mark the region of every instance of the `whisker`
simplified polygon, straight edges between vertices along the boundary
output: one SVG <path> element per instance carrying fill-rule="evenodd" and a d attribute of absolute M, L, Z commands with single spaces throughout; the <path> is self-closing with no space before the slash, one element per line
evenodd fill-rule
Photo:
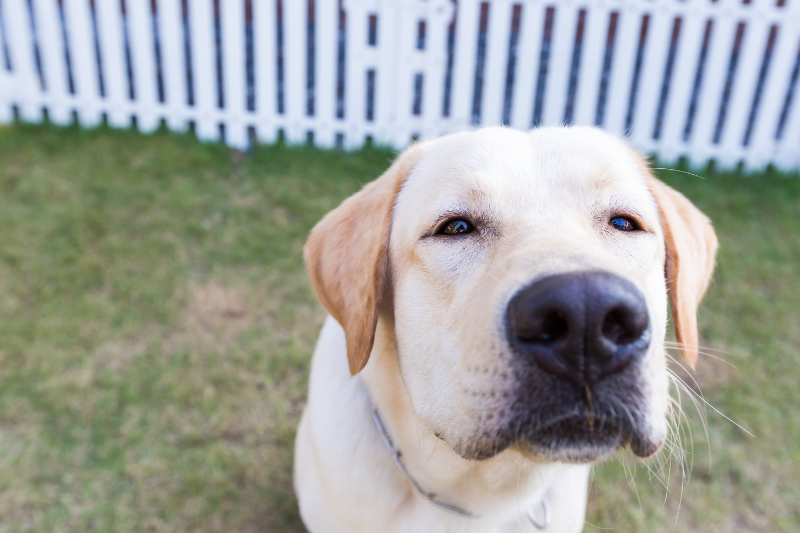
<path fill-rule="evenodd" d="M 673 420 L 677 420 L 674 416 L 676 412 L 680 418 L 686 422 L 686 424 L 676 424 L 675 429 L 676 438 L 680 443 L 683 427 L 688 428 L 689 432 L 689 440 L 692 451 L 689 457 L 693 457 L 693 439 L 690 424 L 681 403 L 681 383 L 677 381 L 673 371 L 669 370 L 668 376 L 672 381 L 678 394 L 678 399 L 670 397 L 671 402 L 670 405 L 673 417 Z M 688 483 L 691 476 L 692 466 L 693 461 L 686 462 L 686 451 L 681 448 L 681 454 L 676 456 L 681 472 L 681 483 L 678 508 L 676 513 L 675 524 L 676 527 L 679 518 L 682 505 L 682 499 L 685 487 Z M 698 408 L 698 412 L 703 420 L 703 416 Z M 689 468 L 687 472 L 687 464 Z"/>
<path fill-rule="evenodd" d="M 704 398 L 701 387 L 699 383 L 691 373 L 675 358 L 668 353 L 664 354 L 682 369 L 691 379 L 697 388 L 700 397 Z M 670 373 L 677 378 L 683 383 L 686 384 L 684 380 L 679 376 L 671 369 L 667 367 L 667 372 Z"/>
<path fill-rule="evenodd" d="M 693 435 L 691 435 L 691 427 L 682 406 L 681 400 L 682 398 L 680 392 L 682 388 L 687 391 L 691 392 L 687 384 L 671 369 L 667 369 L 668 375 L 673 382 L 678 393 L 678 406 L 689 430 L 690 434 L 692 449 L 693 452 Z M 709 462 L 711 457 L 710 438 L 708 430 L 707 417 L 705 409 L 702 409 L 695 399 L 693 395 L 689 394 L 689 398 L 692 402 L 700 418 L 705 434 L 708 447 L 709 457 Z"/>
<path fill-rule="evenodd" d="M 724 350 L 710 346 L 704 345 L 699 345 L 698 343 L 698 347 L 707 350 L 720 353 L 727 355 L 734 355 L 734 353 Z M 664 341 L 668 344 L 679 346 L 686 346 L 688 344 L 668 339 Z"/>
<path fill-rule="evenodd" d="M 586 520 L 584 520 L 585 524 L 596 529 L 601 530 L 616 530 L 616 528 L 610 527 L 604 527 L 598 526 L 589 522 Z"/>
<path fill-rule="evenodd" d="M 666 170 L 685 174 L 693 176 L 701 179 L 706 180 L 706 178 L 690 172 L 675 169 L 659 167 L 651 167 L 651 170 Z"/>
<path fill-rule="evenodd" d="M 624 474 L 629 487 L 635 494 L 642 518 L 644 517 L 640 498 L 632 470 L 629 469 L 624 458 L 618 455 L 617 459 L 623 469 Z"/>
<path fill-rule="evenodd" d="M 696 350 L 688 349 L 679 345 L 675 344 L 676 345 L 669 345 L 672 343 L 665 343 L 665 349 L 684 350 L 703 355 L 720 361 L 728 365 L 733 368 L 738 370 L 738 368 L 734 365 L 725 359 L 721 357 L 702 350 Z"/>
<path fill-rule="evenodd" d="M 707 401 L 703 397 L 693 390 L 687 385 L 687 391 L 696 397 L 713 410 L 718 414 L 723 417 L 743 431 L 752 437 L 756 438 L 752 433 L 720 411 Z M 679 376 L 675 375 L 675 377 L 685 384 Z"/>

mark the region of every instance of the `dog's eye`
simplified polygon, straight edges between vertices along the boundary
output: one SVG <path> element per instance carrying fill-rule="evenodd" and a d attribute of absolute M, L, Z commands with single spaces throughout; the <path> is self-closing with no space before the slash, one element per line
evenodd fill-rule
<path fill-rule="evenodd" d="M 610 222 L 611 226 L 616 229 L 622 231 L 633 231 L 641 229 L 637 223 L 633 220 L 627 217 L 614 217 Z"/>
<path fill-rule="evenodd" d="M 445 224 L 437 233 L 447 235 L 457 235 L 471 233 L 475 228 L 469 221 L 462 219 L 454 219 Z"/>

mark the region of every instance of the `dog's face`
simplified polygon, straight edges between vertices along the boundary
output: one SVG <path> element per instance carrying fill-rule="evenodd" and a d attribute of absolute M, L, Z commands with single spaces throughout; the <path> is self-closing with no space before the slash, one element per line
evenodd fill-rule
<path fill-rule="evenodd" d="M 678 334 L 691 363 L 696 341 L 695 309 L 711 274 L 716 241 L 708 221 L 687 200 L 651 177 L 641 159 L 619 139 L 590 128 L 539 129 L 526 133 L 496 128 L 446 137 L 411 148 L 385 175 L 334 211 L 313 232 L 306 251 L 314 286 L 323 303 L 345 329 L 352 372 L 366 364 L 381 300 L 393 315 L 395 343 L 401 375 L 416 411 L 436 435 L 467 459 L 485 459 L 511 447 L 534 459 L 581 462 L 601 460 L 628 444 L 638 456 L 650 456 L 663 446 L 667 432 L 668 385 L 664 350 L 668 287 Z"/>

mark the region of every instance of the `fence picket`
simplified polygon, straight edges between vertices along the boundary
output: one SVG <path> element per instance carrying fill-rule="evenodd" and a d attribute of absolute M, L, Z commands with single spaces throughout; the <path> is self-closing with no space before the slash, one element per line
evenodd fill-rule
<path fill-rule="evenodd" d="M 436 0 L 428 4 L 427 27 L 427 34 L 425 38 L 425 80 L 423 88 L 423 98 L 421 137 L 427 139 L 437 137 L 446 131 L 445 120 L 442 115 L 444 99 L 445 79 L 447 64 L 447 41 L 450 23 L 454 14 L 453 4 L 448 0 Z"/>
<path fill-rule="evenodd" d="M 634 73 L 642 19 L 642 15 L 637 6 L 630 4 L 625 4 L 624 9 L 619 9 L 612 61 L 607 90 L 608 98 L 604 115 L 605 119 L 602 125 L 609 131 L 621 136 L 626 136 L 628 132 L 627 118 L 632 82 Z"/>
<path fill-rule="evenodd" d="M 706 24 L 705 18 L 699 17 L 683 17 L 681 27 L 673 69 L 669 96 L 665 104 L 660 140 L 659 158 L 665 162 L 674 162 L 680 157 L 686 154 L 686 144 L 684 140 L 684 131 L 702 47 Z M 689 0 L 695 4 L 703 0 Z"/>
<path fill-rule="evenodd" d="M 578 79 L 577 93 L 575 99 L 574 121 L 575 125 L 594 125 L 596 116 L 597 103 L 605 54 L 605 43 L 607 36 L 609 24 L 609 9 L 603 5 L 590 6 L 587 2 L 584 6 L 587 11 L 584 32 L 582 40 L 582 54 Z"/>
<path fill-rule="evenodd" d="M 375 119 L 374 136 L 376 143 L 386 146 L 395 146 L 395 135 L 406 135 L 398 132 L 398 115 L 402 114 L 405 110 L 398 104 L 401 100 L 398 94 L 398 63 L 401 57 L 401 52 L 399 44 L 399 35 L 404 27 L 399 23 L 405 10 L 406 1 L 400 2 L 393 0 L 381 0 L 377 7 L 377 51 L 374 86 L 374 115 Z"/>
<path fill-rule="evenodd" d="M 755 170 L 762 169 L 775 157 L 781 142 L 776 140 L 776 135 L 779 125 L 787 91 L 790 85 L 792 73 L 800 48 L 800 25 L 791 26 L 786 24 L 778 29 L 772 58 L 761 99 L 760 109 L 753 127 L 752 140 L 746 152 L 746 164 L 748 168 Z M 797 107 L 797 96 L 795 96 L 795 107 Z"/>
<path fill-rule="evenodd" d="M 94 3 L 97 10 L 99 40 L 101 51 L 101 67 L 105 85 L 107 117 L 109 125 L 122 128 L 129 127 L 131 118 L 130 112 L 128 76 L 126 69 L 126 60 L 122 14 L 120 2 L 99 1 Z"/>
<path fill-rule="evenodd" d="M 244 33 L 245 23 L 244 0 L 228 0 L 220 2 L 220 9 L 222 38 L 221 40 L 223 63 L 224 110 L 225 140 L 230 146 L 240 149 L 245 149 L 248 145 L 248 139 L 247 126 L 245 122 L 246 107 L 245 48 Z"/>
<path fill-rule="evenodd" d="M 414 138 L 427 139 L 477 126 L 507 123 L 521 130 L 533 125 L 594 124 L 629 138 L 635 147 L 671 162 L 684 155 L 695 166 L 714 158 L 722 169 L 742 162 L 754 170 L 772 163 L 785 170 L 800 166 L 800 87 L 788 98 L 800 46 L 800 2 L 721 0 L 560 0 L 229 0 L 0 0 L 3 38 L 9 50 L 10 68 L 0 64 L 0 124 L 12 121 L 16 110 L 21 121 L 40 122 L 44 111 L 55 124 L 69 124 L 75 112 L 81 126 L 95 126 L 106 117 L 111 127 L 129 127 L 133 119 L 141 131 L 153 131 L 163 119 L 170 129 L 184 131 L 191 123 L 201 141 L 223 141 L 242 150 L 249 144 L 250 127 L 261 142 L 274 143 L 282 129 L 287 143 L 356 149 L 371 137 L 376 144 L 403 148 Z"/>
<path fill-rule="evenodd" d="M 324 148 L 333 148 L 335 144 L 336 83 L 336 71 L 338 50 L 336 45 L 338 28 L 338 5 L 334 2 L 317 0 L 315 8 L 316 12 L 315 29 L 317 33 L 316 62 L 316 69 L 315 112 L 317 124 L 314 135 L 314 145 Z"/>
<path fill-rule="evenodd" d="M 45 81 L 44 102 L 48 109 L 49 118 L 54 124 L 67 125 L 71 120 L 71 116 L 68 101 L 68 93 L 67 72 L 60 20 L 56 0 L 37 0 L 31 3 L 37 33 L 43 73 Z"/>
<path fill-rule="evenodd" d="M 157 13 L 162 57 L 162 72 L 164 87 L 163 113 L 169 128 L 178 131 L 185 131 L 187 127 L 186 110 L 188 98 L 187 89 L 187 67 L 185 58 L 183 26 L 181 0 L 158 0 L 158 9 Z"/>
<path fill-rule="evenodd" d="M 257 136 L 260 142 L 271 143 L 277 139 L 278 128 L 283 127 L 278 115 L 277 92 L 278 80 L 277 45 L 277 9 L 276 0 L 254 0 L 252 3 L 254 27 L 259 30 L 253 32 L 254 37 L 255 100 L 255 110 L 256 118 L 255 127 Z"/>
<path fill-rule="evenodd" d="M 537 77 L 539 72 L 539 68 L 545 17 L 545 7 L 537 0 L 528 0 L 522 4 L 517 60 L 511 108 L 511 126 L 517 129 L 526 130 L 531 128 Z"/>
<path fill-rule="evenodd" d="M 800 82 L 796 82 L 794 89 L 792 101 L 780 140 L 776 142 L 776 152 L 774 158 L 775 164 L 780 168 L 790 171 L 797 171 L 800 166 Z M 790 35 L 795 38 L 788 40 L 789 48 L 796 59 L 800 53 L 800 41 L 797 37 L 799 25 L 785 25 L 790 31 Z M 796 16 L 800 16 L 800 6 L 797 2 L 793 2 L 791 8 Z M 784 91 L 788 91 L 788 86 Z"/>
<path fill-rule="evenodd" d="M 28 16 L 24 0 L 3 0 L 0 6 L 3 10 L 4 26 L 7 33 L 9 51 L 12 67 L 12 78 L 15 82 L 13 103 L 18 106 L 20 118 L 28 122 L 38 122 L 42 120 L 41 88 L 34 61 L 33 42 Z"/>
<path fill-rule="evenodd" d="M 134 94 L 134 103 L 139 131 L 150 132 L 155 130 L 159 123 L 159 114 L 157 108 L 157 89 L 155 53 L 155 41 L 153 31 L 153 15 L 148 2 L 130 0 L 126 1 L 130 46 L 133 66 Z"/>
<path fill-rule="evenodd" d="M 15 83 L 10 69 L 6 64 L 6 59 L 4 55 L 0 55 L 0 125 L 7 124 L 13 120 L 13 92 Z M 9 38 L 4 32 L 4 24 L 0 23 L 0 43 L 4 43 Z M 0 1 L 0 21 L 3 21 L 2 3 Z"/>
<path fill-rule="evenodd" d="M 479 27 L 480 2 L 472 1 L 465 1 L 457 3 L 456 36 L 450 116 L 451 131 L 461 131 L 469 128 L 472 122 L 471 117 L 473 90 Z"/>
<path fill-rule="evenodd" d="M 191 33 L 193 83 L 195 95 L 195 109 L 196 133 L 199 139 L 206 141 L 216 141 L 220 139 L 220 134 L 218 126 L 218 88 L 215 65 L 216 53 L 214 37 L 214 13 L 212 0 L 195 0 L 189 3 L 189 14 Z"/>
<path fill-rule="evenodd" d="M 744 136 L 748 125 L 749 117 L 757 86 L 769 32 L 769 27 L 766 21 L 762 19 L 755 19 L 748 17 L 740 50 L 740 55 L 733 82 L 728 104 L 724 126 L 721 133 L 720 146 L 718 161 L 721 166 L 729 168 L 735 165 L 741 160 L 743 155 L 742 150 Z"/>
<path fill-rule="evenodd" d="M 574 48 L 578 18 L 578 12 L 569 0 L 556 5 L 553 26 L 549 66 L 547 75 L 542 124 L 546 126 L 559 126 L 564 124 L 567 95 L 572 65 L 572 56 Z"/>
<path fill-rule="evenodd" d="M 731 12 L 723 12 L 720 17 L 714 20 L 709 42 L 708 55 L 704 71 L 702 75 L 702 83 L 698 100 L 703 105 L 698 105 L 694 119 L 689 141 L 691 148 L 689 152 L 690 161 L 698 163 L 716 156 L 717 148 L 713 141 L 716 126 L 722 101 L 724 87 L 735 39 L 737 25 Z"/>
<path fill-rule="evenodd" d="M 98 125 L 101 121 L 99 81 L 95 56 L 93 35 L 94 35 L 89 4 L 88 0 L 64 0 L 63 5 L 65 21 L 67 26 L 75 88 L 75 102 L 79 124 L 85 127 L 92 127 Z"/>
<path fill-rule="evenodd" d="M 372 53 L 367 48 L 368 10 L 365 0 L 347 0 L 343 2 L 346 15 L 346 22 L 345 91 L 345 117 L 346 129 L 344 144 L 345 149 L 357 149 L 363 145 L 365 133 L 364 128 L 366 108 L 365 104 L 366 90 L 366 56 Z M 402 106 L 402 100 L 397 105 Z M 402 76 L 399 83 L 403 83 Z"/>
<path fill-rule="evenodd" d="M 644 59 L 636 95 L 631 134 L 631 141 L 637 148 L 651 153 L 654 148 L 653 135 L 663 84 L 665 80 L 665 68 L 667 61 L 674 21 L 672 14 L 658 9 L 664 6 L 657 4 L 648 12 L 649 18 L 647 34 L 644 46 Z"/>
<path fill-rule="evenodd" d="M 306 66 L 307 0 L 283 0 L 283 42 L 285 87 L 284 91 L 286 124 L 285 134 L 287 142 L 291 144 L 301 144 L 305 142 L 305 116 L 308 93 L 306 71 Z"/>
<path fill-rule="evenodd" d="M 512 11 L 513 7 L 510 0 L 499 0 L 491 3 L 489 8 L 486 41 L 485 64 L 484 68 L 482 94 L 479 103 L 481 111 L 481 123 L 486 126 L 501 125 L 503 118 L 503 108 L 508 62 L 509 44 L 512 20 Z"/>

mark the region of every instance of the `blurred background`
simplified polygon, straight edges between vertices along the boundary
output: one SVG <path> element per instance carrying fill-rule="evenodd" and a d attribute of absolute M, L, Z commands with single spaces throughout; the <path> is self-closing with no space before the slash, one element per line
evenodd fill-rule
<path fill-rule="evenodd" d="M 293 434 L 307 394 L 307 365 L 325 312 L 312 296 L 300 252 L 309 230 L 327 211 L 381 173 L 408 143 L 482 125 L 596 125 L 626 138 L 651 158 L 659 177 L 688 196 L 713 220 L 721 243 L 716 277 L 700 311 L 702 353 L 695 373 L 672 365 L 686 386 L 672 391 L 686 412 L 680 446 L 688 451 L 684 462 L 666 453 L 644 464 L 627 454 L 594 469 L 586 529 L 610 528 L 622 531 L 800 531 L 800 393 L 797 389 L 800 334 L 800 4 L 797 0 L 73 0 L 0 0 L 0 532 L 103 531 L 302 532 L 291 483 Z"/>

